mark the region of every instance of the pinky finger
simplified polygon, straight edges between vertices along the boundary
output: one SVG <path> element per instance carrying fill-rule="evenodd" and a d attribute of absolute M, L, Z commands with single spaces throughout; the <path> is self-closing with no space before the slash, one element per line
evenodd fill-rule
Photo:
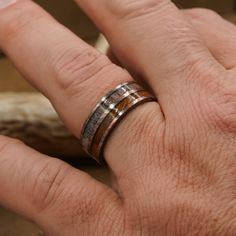
<path fill-rule="evenodd" d="M 1 188 L 0 195 L 0 205 L 8 208 L 22 215 L 35 222 L 45 231 L 49 234 L 64 235 L 72 235 L 73 229 L 71 223 L 74 219 L 82 232 L 84 227 L 91 226 L 91 221 L 103 214 L 105 215 L 109 205 L 109 212 L 116 212 L 118 203 L 117 196 L 111 189 L 98 182 L 87 174 L 72 167 L 61 161 L 54 158 L 50 158 L 35 151 L 29 148 L 19 141 L 12 139 L 0 136 L 0 184 Z M 60 228 L 62 224 L 64 228 Z M 67 230 L 66 225 L 69 226 Z"/>

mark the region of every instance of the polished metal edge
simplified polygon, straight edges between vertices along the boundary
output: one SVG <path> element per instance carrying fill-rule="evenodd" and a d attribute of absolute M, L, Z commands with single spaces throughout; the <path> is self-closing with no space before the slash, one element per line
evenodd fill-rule
<path fill-rule="evenodd" d="M 108 138 L 111 134 L 113 130 L 118 124 L 129 112 L 137 107 L 137 106 L 147 102 L 156 101 L 156 98 L 150 94 L 149 96 L 144 96 L 134 100 L 126 109 L 121 112 L 119 112 L 117 117 L 114 118 L 114 119 L 107 128 L 103 135 L 103 136 L 99 143 L 98 148 L 98 156 L 93 156 L 94 159 L 101 163 L 103 158 L 102 154 L 103 152 L 104 147 Z M 130 95 L 132 95 L 131 93 Z"/>
<path fill-rule="evenodd" d="M 84 125 L 81 134 L 81 142 L 82 146 L 85 151 L 88 151 L 91 145 L 92 140 L 98 128 L 102 122 L 112 109 L 121 101 L 131 94 L 139 89 L 143 88 L 137 83 L 133 81 L 134 82 L 129 82 L 122 84 L 118 86 L 101 99 L 101 100 L 96 106 Z"/>

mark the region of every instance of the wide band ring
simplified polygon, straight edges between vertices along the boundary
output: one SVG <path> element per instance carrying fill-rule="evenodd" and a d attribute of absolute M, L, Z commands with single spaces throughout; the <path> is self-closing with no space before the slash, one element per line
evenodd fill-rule
<path fill-rule="evenodd" d="M 138 84 L 135 82 L 129 82 L 120 85 L 110 92 L 104 96 L 94 109 L 84 125 L 81 134 L 81 143 L 84 150 L 97 161 L 101 163 L 103 160 L 103 150 L 107 140 L 113 130 L 117 125 L 122 118 L 130 111 L 139 105 L 147 102 L 154 101 L 157 99 L 145 90 Z"/>

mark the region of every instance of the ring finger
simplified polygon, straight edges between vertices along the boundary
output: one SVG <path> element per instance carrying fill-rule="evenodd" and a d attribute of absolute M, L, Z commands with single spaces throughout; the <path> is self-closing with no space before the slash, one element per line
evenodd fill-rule
<path fill-rule="evenodd" d="M 0 46 L 12 60 L 17 67 L 24 76 L 26 78 L 49 98 L 65 123 L 78 138 L 81 132 L 82 127 L 90 112 L 102 96 L 119 84 L 132 80 L 129 74 L 119 67 L 111 63 L 104 55 L 99 53 L 65 28 L 59 24 L 41 8 L 31 1 L 21 0 L 10 6 L 1 9 L 0 18 Z M 156 103 L 149 103 L 143 105 L 127 116 L 125 124 L 121 124 L 113 136 L 109 143 L 111 147 L 106 149 L 105 156 L 112 169 L 116 172 L 122 172 L 124 166 L 132 166 L 135 159 L 131 151 L 124 144 L 130 142 L 134 134 L 139 131 L 139 127 L 150 123 L 151 117 L 155 117 L 157 123 L 162 121 L 162 116 L 159 107 Z M 126 165 L 123 164 L 120 158 L 125 158 Z M 121 139 L 123 144 L 117 141 Z M 121 149 L 119 145 L 123 145 Z"/>

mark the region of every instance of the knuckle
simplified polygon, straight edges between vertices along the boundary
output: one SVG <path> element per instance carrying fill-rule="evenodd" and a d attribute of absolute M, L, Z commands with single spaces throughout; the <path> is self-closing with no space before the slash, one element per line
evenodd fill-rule
<path fill-rule="evenodd" d="M 184 10 L 187 15 L 191 18 L 195 20 L 203 20 L 211 18 L 211 19 L 217 17 L 219 17 L 219 15 L 214 11 L 210 9 L 202 8 L 192 8 L 194 9 Z"/>
<path fill-rule="evenodd" d="M 224 81 L 220 81 L 217 77 L 214 78 L 210 77 L 207 82 L 203 83 L 202 88 L 203 86 L 202 92 L 203 90 L 204 95 L 203 95 L 199 105 L 202 114 L 205 118 L 205 122 L 209 125 L 222 131 L 225 133 L 235 133 L 236 131 L 236 86 L 227 84 L 228 83 Z"/>
<path fill-rule="evenodd" d="M 188 25 L 183 25 L 180 27 L 173 28 L 173 32 L 169 36 L 169 40 L 173 45 L 174 50 L 172 50 L 172 54 L 177 57 L 182 59 L 177 62 L 167 68 L 167 72 L 171 78 L 177 74 L 184 74 L 185 78 L 190 79 L 194 77 L 200 73 L 206 73 L 206 68 L 212 68 L 214 64 L 211 60 L 206 60 L 206 54 L 204 48 L 202 46 L 202 42 L 199 37 L 197 37 Z"/>
<path fill-rule="evenodd" d="M 163 5 L 164 5 L 171 2 L 170 1 L 160 0 L 128 0 L 130 1 L 124 0 L 112 0 L 107 2 L 108 8 L 113 14 L 114 15 L 121 19 L 131 19 L 139 17 L 156 11 L 163 7 Z"/>
<path fill-rule="evenodd" d="M 54 60 L 52 67 L 53 73 L 53 77 L 55 78 L 56 82 L 60 89 L 71 96 L 73 96 L 73 94 L 77 94 L 85 88 L 94 83 L 97 77 L 102 76 L 112 67 L 112 64 L 108 58 L 104 55 L 92 50 L 86 50 L 82 52 L 74 50 L 72 51 L 65 50 L 65 51 L 59 54 L 57 59 Z"/>
<path fill-rule="evenodd" d="M 78 221 L 85 226 L 88 222 L 95 221 L 98 219 L 105 207 L 104 194 L 100 189 L 96 188 L 96 185 L 93 185 L 93 191 L 88 187 L 91 183 L 91 177 L 87 174 L 82 172 L 78 175 L 77 171 L 73 171 L 70 166 L 61 161 L 49 159 L 40 163 L 28 173 L 25 179 L 24 187 L 27 191 L 25 193 L 29 198 L 37 214 L 51 214 L 59 224 L 68 227 L 78 226 Z M 108 198 L 109 193 L 105 193 Z M 29 182 L 29 177 L 32 180 Z M 81 184 L 77 185 L 79 181 Z M 36 167 L 40 165 L 40 168 Z"/>
<path fill-rule="evenodd" d="M 176 72 L 180 74 L 183 74 L 186 80 L 187 86 L 191 85 L 194 86 L 200 86 L 202 91 L 206 91 L 209 92 L 214 93 L 218 92 L 219 86 L 220 82 L 221 84 L 221 80 L 220 76 L 224 73 L 225 73 L 225 70 L 220 67 L 216 64 L 215 65 L 215 61 L 210 59 L 206 58 L 205 52 L 198 47 L 200 42 L 195 40 L 196 41 L 190 42 L 189 41 L 189 46 L 186 47 L 186 51 L 184 56 L 183 54 L 183 60 L 176 66 L 176 70 L 173 71 Z M 195 51 L 195 53 L 191 53 L 191 49 Z"/>
<path fill-rule="evenodd" d="M 216 97 L 215 99 L 215 103 L 213 107 L 213 111 L 211 114 L 215 124 L 216 124 L 216 127 L 220 128 L 223 132 L 227 132 L 234 133 L 236 132 L 236 89 L 228 88 L 224 90 L 226 91 L 221 92 L 220 96 Z"/>
<path fill-rule="evenodd" d="M 189 53 L 187 48 L 186 54 L 187 56 L 185 60 L 183 60 L 181 64 L 177 65 L 177 71 L 178 69 L 180 73 L 188 73 L 186 77 L 188 78 L 186 79 L 192 79 L 193 77 L 195 78 L 198 74 L 204 75 L 205 78 L 208 78 L 208 74 L 207 76 L 206 73 L 203 68 L 203 64 L 205 64 L 202 62 L 203 56 L 201 53 L 197 53 L 193 55 L 192 55 Z M 189 48 L 190 50 L 194 48 L 194 42 L 189 42 Z"/>
<path fill-rule="evenodd" d="M 38 163 L 41 165 L 36 165 L 36 167 L 30 170 L 30 173 L 26 177 L 26 183 L 31 185 L 24 189 L 30 191 L 25 194 L 30 195 L 30 199 L 32 199 L 32 205 L 36 208 L 37 212 L 41 212 L 47 209 L 56 203 L 60 197 L 64 189 L 64 180 L 67 179 L 69 168 L 62 162 L 55 160 L 43 160 L 44 163 Z M 29 184 L 28 178 L 32 178 Z"/>
<path fill-rule="evenodd" d="M 12 9 L 12 14 L 11 14 L 7 12 L 9 14 L 7 16 L 3 18 L 3 29 L 4 41 L 8 44 L 15 40 L 18 36 L 22 34 L 25 30 L 33 25 L 34 22 L 38 20 L 45 15 L 43 11 L 40 8 L 33 4 L 26 4 L 22 2 L 18 2 Z"/>

